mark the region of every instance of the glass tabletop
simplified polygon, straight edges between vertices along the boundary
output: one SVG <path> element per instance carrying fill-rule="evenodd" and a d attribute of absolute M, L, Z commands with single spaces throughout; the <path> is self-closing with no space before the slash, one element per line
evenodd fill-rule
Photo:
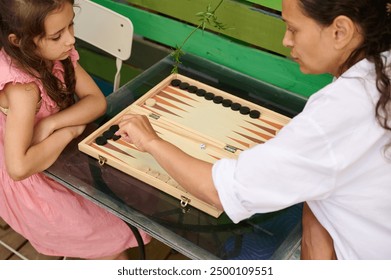
<path fill-rule="evenodd" d="M 145 231 L 155 238 L 192 259 L 289 259 L 297 248 L 301 234 L 301 213 L 302 205 L 296 205 L 276 212 L 256 215 L 237 224 L 233 223 L 224 212 L 218 219 L 213 217 L 191 206 L 181 207 L 180 201 L 164 192 L 107 165 L 101 166 L 97 160 L 79 151 L 77 146 L 80 141 L 89 135 L 101 125 L 108 121 L 172 73 L 172 58 L 169 55 L 107 97 L 108 109 L 105 115 L 87 127 L 83 134 L 69 144 L 57 160 L 44 174 L 58 181 L 68 188 L 91 200 L 119 217 L 128 223 Z M 306 102 L 305 98 L 274 86 L 260 81 L 196 56 L 184 54 L 178 73 L 278 112 L 290 117 L 294 116 L 302 110 Z"/>

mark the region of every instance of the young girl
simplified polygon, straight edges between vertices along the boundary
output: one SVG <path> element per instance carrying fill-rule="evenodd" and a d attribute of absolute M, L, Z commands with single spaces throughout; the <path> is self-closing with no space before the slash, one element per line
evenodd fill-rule
<path fill-rule="evenodd" d="M 137 246 L 137 242 L 128 226 L 118 218 L 45 176 L 41 172 L 50 166 L 69 142 L 83 132 L 85 125 L 104 113 L 106 108 L 105 98 L 91 78 L 77 62 L 78 54 L 74 47 L 73 0 L 0 0 L 0 110 L 0 216 L 16 231 L 23 235 L 41 254 L 92 259 L 126 259 L 125 249 Z M 149 241 L 149 237 L 142 233 L 145 242 Z M 78 97 L 75 103 L 74 93 Z"/>
<path fill-rule="evenodd" d="M 299 65 L 302 72 L 311 74 L 330 73 L 336 77 L 332 83 L 311 96 L 302 112 L 283 128 L 275 138 L 241 153 L 238 159 L 222 159 L 212 165 L 193 158 L 157 136 L 145 116 L 128 115 L 123 118 L 118 133 L 141 149 L 153 155 L 176 181 L 200 198 L 223 209 L 235 223 L 256 213 L 274 211 L 306 200 L 316 218 L 332 237 L 337 259 L 391 259 L 391 120 L 390 53 L 391 28 L 390 1 L 382 0 L 283 0 L 282 17 L 288 27 L 282 43 L 291 49 L 291 56 Z"/>

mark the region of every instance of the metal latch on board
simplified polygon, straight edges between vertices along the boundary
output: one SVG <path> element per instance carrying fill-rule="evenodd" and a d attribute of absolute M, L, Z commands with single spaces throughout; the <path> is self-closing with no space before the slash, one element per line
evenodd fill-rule
<path fill-rule="evenodd" d="M 104 157 L 100 155 L 98 155 L 98 161 L 99 165 L 103 166 L 107 161 L 107 158 Z"/>
<path fill-rule="evenodd" d="M 184 196 L 181 196 L 181 198 L 180 203 L 181 207 L 185 208 L 191 201 L 192 200 Z"/>
<path fill-rule="evenodd" d="M 184 213 L 184 214 L 189 212 L 191 210 L 186 206 L 188 206 L 191 201 L 192 200 L 184 196 L 181 196 L 180 204 L 182 208 L 182 213 Z"/>

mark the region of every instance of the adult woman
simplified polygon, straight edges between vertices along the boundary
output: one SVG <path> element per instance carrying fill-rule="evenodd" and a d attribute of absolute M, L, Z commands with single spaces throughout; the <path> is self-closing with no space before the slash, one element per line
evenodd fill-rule
<path fill-rule="evenodd" d="M 118 132 L 139 148 L 153 155 L 175 180 L 195 195 L 223 209 L 235 223 L 256 213 L 274 211 L 306 200 L 315 216 L 332 237 L 336 254 L 339 259 L 391 259 L 391 226 L 389 222 L 391 215 L 391 168 L 390 159 L 391 126 L 390 60 L 391 21 L 387 5 L 391 2 L 383 0 L 283 0 L 282 17 L 288 27 L 282 43 L 291 49 L 292 58 L 299 64 L 302 72 L 314 74 L 329 73 L 336 77 L 332 83 L 311 96 L 302 113 L 295 117 L 274 139 L 241 153 L 237 160 L 223 159 L 211 165 L 188 156 L 171 144 L 164 141 L 158 137 L 145 117 L 134 115 L 124 116 Z"/>

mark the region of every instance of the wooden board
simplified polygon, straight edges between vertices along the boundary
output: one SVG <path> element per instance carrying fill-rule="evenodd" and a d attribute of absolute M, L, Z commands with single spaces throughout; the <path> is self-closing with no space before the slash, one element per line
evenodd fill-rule
<path fill-rule="evenodd" d="M 149 154 L 141 152 L 133 145 L 121 139 L 111 139 L 112 132 L 124 114 L 133 113 L 147 115 L 152 125 L 161 138 L 174 144 L 187 153 L 202 160 L 212 163 L 222 158 L 236 158 L 243 151 L 255 145 L 264 143 L 275 136 L 282 127 L 289 122 L 289 118 L 225 92 L 179 74 L 172 74 L 79 143 L 79 150 L 99 160 L 101 164 L 108 164 L 161 190 L 179 199 L 181 207 L 185 207 L 189 204 L 215 217 L 219 216 L 222 212 L 214 207 L 200 200 L 189 193 L 170 177 L 162 167 Z M 107 140 L 105 144 L 97 144 L 102 138 Z"/>

